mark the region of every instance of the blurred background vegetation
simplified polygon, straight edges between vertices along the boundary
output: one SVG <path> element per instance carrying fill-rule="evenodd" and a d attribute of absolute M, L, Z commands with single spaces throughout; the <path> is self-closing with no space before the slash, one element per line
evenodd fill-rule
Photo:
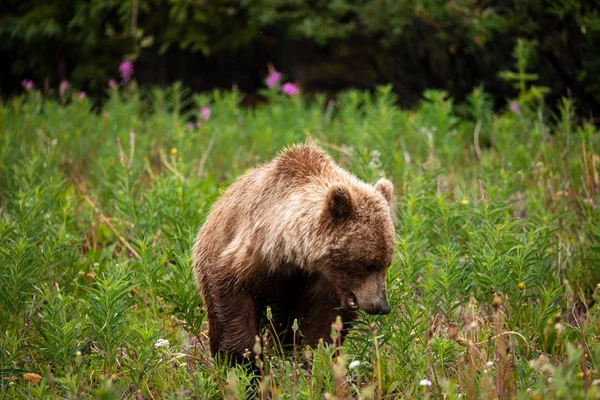
<path fill-rule="evenodd" d="M 19 92 L 22 78 L 32 79 L 39 88 L 56 88 L 63 79 L 92 94 L 103 93 L 108 80 L 118 77 L 118 65 L 125 59 L 134 60 L 136 80 L 143 85 L 166 85 L 178 80 L 195 92 L 237 86 L 243 93 L 255 93 L 264 83 L 267 62 L 271 62 L 306 91 L 315 90 L 333 92 L 347 88 L 374 89 L 377 85 L 391 83 L 402 106 L 413 106 L 427 88 L 445 89 L 458 101 L 464 100 L 474 87 L 480 85 L 497 100 L 514 96 L 516 92 L 500 73 L 512 68 L 512 52 L 519 38 L 523 38 L 531 50 L 529 67 L 537 73 L 538 84 L 549 89 L 546 99 L 552 105 L 563 95 L 576 99 L 580 112 L 587 117 L 600 105 L 600 54 L 597 47 L 600 29 L 599 1 L 590 0 L 565 0 L 553 1 L 531 0 L 417 0 L 405 1 L 383 0 L 101 0 L 5 0 L 0 3 L 0 92 L 3 97 Z M 246 101 L 253 102 L 257 97 L 249 96 Z"/>

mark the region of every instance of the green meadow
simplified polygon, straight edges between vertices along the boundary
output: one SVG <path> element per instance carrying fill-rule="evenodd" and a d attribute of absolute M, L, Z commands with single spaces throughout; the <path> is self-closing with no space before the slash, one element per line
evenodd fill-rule
<path fill-rule="evenodd" d="M 59 99 L 31 89 L 0 104 L 0 398 L 134 399 L 352 399 L 510 399 L 599 399 L 600 387 L 600 131 L 577 113 L 577 104 L 565 98 L 560 104 L 544 104 L 539 95 L 523 96 L 496 109 L 483 89 L 475 89 L 460 105 L 441 91 L 427 91 L 415 109 L 400 109 L 389 86 L 373 92 L 345 91 L 332 99 L 322 95 L 286 95 L 275 90 L 263 91 L 268 101 L 251 108 L 239 106 L 243 96 L 233 90 L 191 95 L 181 85 L 143 91 L 134 85 L 110 89 L 100 105 L 70 89 Z M 299 346 L 282 356 L 267 325 L 263 330 L 261 373 L 257 376 L 209 357 L 205 310 L 192 276 L 191 249 L 196 234 L 218 194 L 248 169 L 273 157 L 285 146 L 305 142 L 317 143 L 342 166 L 370 183 L 384 175 L 395 183 L 396 253 L 387 278 L 392 312 L 386 316 L 362 316 L 341 348 L 322 344 L 313 349 Z M 340 326 L 332 325 L 334 338 Z"/>

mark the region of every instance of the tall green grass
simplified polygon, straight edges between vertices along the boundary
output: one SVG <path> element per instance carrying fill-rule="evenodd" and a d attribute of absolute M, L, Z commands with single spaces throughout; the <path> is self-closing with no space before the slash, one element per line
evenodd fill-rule
<path fill-rule="evenodd" d="M 400 110 L 389 87 L 380 87 L 375 94 L 349 90 L 331 101 L 320 95 L 310 99 L 266 92 L 270 102 L 253 109 L 239 107 L 240 94 L 233 91 L 190 96 L 177 85 L 144 93 L 134 88 L 109 91 L 109 100 L 100 107 L 76 96 L 56 101 L 33 90 L 0 105 L 0 395 L 6 398 L 267 398 L 319 399 L 324 398 L 600 398 L 600 298 L 600 210 L 599 206 L 600 134 L 595 126 L 577 118 L 574 104 L 566 99 L 555 114 L 534 102 L 519 103 L 517 110 L 493 114 L 491 101 L 481 89 L 474 90 L 466 103 L 457 105 L 442 91 L 428 91 L 416 110 Z M 260 378 L 254 380 L 247 369 L 230 367 L 208 356 L 204 308 L 192 278 L 190 251 L 196 232 L 220 191 L 246 170 L 273 157 L 283 146 L 311 140 L 325 148 L 340 164 L 368 182 L 387 175 L 396 185 L 397 252 L 387 280 L 393 312 L 385 317 L 363 316 L 341 349 L 323 344 L 314 349 L 297 347 L 283 358 L 266 328 Z M 211 107 L 211 119 L 201 120 L 200 107 Z"/>

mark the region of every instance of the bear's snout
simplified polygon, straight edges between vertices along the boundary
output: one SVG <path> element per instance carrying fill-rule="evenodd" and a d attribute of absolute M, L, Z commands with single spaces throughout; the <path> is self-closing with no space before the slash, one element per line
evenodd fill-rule
<path fill-rule="evenodd" d="M 358 289 L 352 292 L 356 297 L 359 308 L 369 314 L 376 315 L 385 315 L 390 313 L 391 307 L 387 297 L 385 277 L 385 271 L 381 271 L 370 275 L 363 281 Z"/>
<path fill-rule="evenodd" d="M 386 315 L 390 313 L 391 307 L 386 295 L 385 296 L 385 292 L 377 301 L 369 303 L 363 304 L 359 307 L 364 311 L 369 314 L 374 315 Z"/>
<path fill-rule="evenodd" d="M 378 305 L 372 314 L 385 315 L 389 314 L 391 310 L 391 307 L 389 302 L 386 297 L 385 297 L 382 302 Z"/>

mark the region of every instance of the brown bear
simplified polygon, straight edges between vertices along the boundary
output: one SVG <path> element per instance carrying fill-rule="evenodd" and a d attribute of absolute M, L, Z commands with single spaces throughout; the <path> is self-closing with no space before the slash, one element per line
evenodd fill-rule
<path fill-rule="evenodd" d="M 280 326 L 287 327 L 297 317 L 306 344 L 314 345 L 322 338 L 330 341 L 331 325 L 339 314 L 345 322 L 353 321 L 359 308 L 370 314 L 388 314 L 391 308 L 386 295 L 386 272 L 392 261 L 395 234 L 391 216 L 392 184 L 388 179 L 381 179 L 372 185 L 363 182 L 337 165 L 319 148 L 313 145 L 300 145 L 286 149 L 273 160 L 250 171 L 236 180 L 215 203 L 197 237 L 193 250 L 194 273 L 207 309 L 211 353 L 230 356 L 240 362 L 247 349 L 252 350 L 259 330 L 259 319 L 267 306 L 276 304 L 281 313 Z"/>

